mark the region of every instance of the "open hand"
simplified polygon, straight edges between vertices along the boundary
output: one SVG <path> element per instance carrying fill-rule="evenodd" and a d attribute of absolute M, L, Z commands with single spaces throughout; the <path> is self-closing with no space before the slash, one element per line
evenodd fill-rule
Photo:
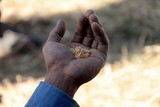
<path fill-rule="evenodd" d="M 45 81 L 50 83 L 61 89 L 68 94 L 73 97 L 74 94 L 80 85 L 89 81 L 95 77 L 99 72 L 105 63 L 107 55 L 108 48 L 109 42 L 108 38 L 104 31 L 101 23 L 95 14 L 93 10 L 88 10 L 87 12 L 78 19 L 76 28 L 72 38 L 68 44 L 69 45 L 65 45 L 61 43 L 60 44 L 61 39 L 65 33 L 66 27 L 64 20 L 58 20 L 58 21 L 55 27 L 51 33 L 48 39 L 43 48 L 43 52 L 48 71 L 45 77 Z M 80 46 L 84 48 L 90 49 L 91 53 L 90 57 L 80 59 L 75 58 L 75 57 L 71 51 L 71 48 L 74 48 L 78 46 Z"/>

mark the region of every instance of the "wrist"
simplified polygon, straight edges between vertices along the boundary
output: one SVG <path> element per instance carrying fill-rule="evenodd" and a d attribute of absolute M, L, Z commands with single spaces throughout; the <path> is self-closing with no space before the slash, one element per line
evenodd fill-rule
<path fill-rule="evenodd" d="M 73 97 L 77 90 L 78 90 L 79 86 L 78 85 L 77 86 L 75 82 L 72 78 L 68 78 L 65 74 L 64 76 L 63 72 L 62 72 L 58 74 L 55 73 L 51 74 L 47 73 L 45 77 L 45 80 L 43 81 L 47 82 L 60 89 L 70 96 Z"/>

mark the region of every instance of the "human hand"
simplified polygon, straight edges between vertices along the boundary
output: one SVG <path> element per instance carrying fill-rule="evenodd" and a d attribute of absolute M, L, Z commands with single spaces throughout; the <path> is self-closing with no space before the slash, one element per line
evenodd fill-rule
<path fill-rule="evenodd" d="M 101 23 L 95 14 L 93 10 L 89 10 L 85 13 L 86 14 L 81 16 L 78 20 L 76 28 L 72 38 L 68 45 L 64 45 L 60 43 L 61 39 L 63 36 L 65 32 L 66 28 L 65 22 L 63 20 L 59 20 L 50 35 L 48 39 L 43 48 L 43 52 L 48 72 L 47 72 L 45 77 L 45 81 L 50 83 L 59 88 L 70 95 L 72 98 L 73 96 L 77 90 L 82 84 L 87 82 L 94 78 L 99 72 L 105 63 L 107 55 L 108 48 L 109 42 L 108 38 L 104 31 Z M 71 48 L 74 48 L 78 46 L 80 46 L 84 48 L 90 49 L 91 53 L 90 57 L 80 59 L 75 58 L 75 57 L 71 51 Z"/>

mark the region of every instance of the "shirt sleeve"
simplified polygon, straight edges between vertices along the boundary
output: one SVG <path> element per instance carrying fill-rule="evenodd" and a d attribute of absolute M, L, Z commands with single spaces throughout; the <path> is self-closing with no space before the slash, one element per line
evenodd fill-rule
<path fill-rule="evenodd" d="M 25 106 L 26 107 L 79 107 L 79 106 L 76 102 L 75 100 L 74 100 L 68 95 L 61 90 L 50 84 L 46 82 L 40 82 L 39 86 L 36 89 L 29 100 Z"/>

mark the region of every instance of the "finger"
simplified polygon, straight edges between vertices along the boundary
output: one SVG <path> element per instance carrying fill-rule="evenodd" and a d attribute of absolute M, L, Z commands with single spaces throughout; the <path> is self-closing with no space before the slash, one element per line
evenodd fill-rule
<path fill-rule="evenodd" d="M 89 17 L 89 21 L 91 25 L 94 21 L 95 22 L 98 23 L 100 27 L 102 27 L 102 23 L 98 20 L 98 18 L 95 14 L 91 14 Z"/>
<path fill-rule="evenodd" d="M 97 49 L 105 53 L 106 53 L 107 49 L 108 51 L 109 40 L 107 36 L 103 30 L 100 26 L 98 26 L 100 25 L 95 22 L 94 21 L 91 25 L 93 32 L 93 33 L 95 37 L 98 41 L 98 44 Z"/>
<path fill-rule="evenodd" d="M 93 32 L 89 23 L 87 27 L 87 32 L 85 37 L 83 41 L 83 44 L 86 46 L 91 47 L 92 43 L 94 39 Z M 94 14 L 94 11 L 91 9 L 87 10 L 87 12 L 85 13 L 85 17 L 88 19 L 91 14 Z"/>
<path fill-rule="evenodd" d="M 95 13 L 94 10 L 90 9 L 86 11 L 88 12 L 85 13 L 85 16 L 88 20 L 90 15 Z"/>
<path fill-rule="evenodd" d="M 98 19 L 98 18 L 95 14 L 94 10 L 90 9 L 86 12 L 85 16 L 88 18 L 88 19 L 90 23 L 90 24 L 94 22 L 97 22 L 102 28 L 102 24 Z"/>
<path fill-rule="evenodd" d="M 94 39 L 92 44 L 91 48 L 93 48 L 97 49 L 98 45 L 98 40 Z"/>
<path fill-rule="evenodd" d="M 91 29 L 91 27 L 92 26 L 88 25 L 87 30 L 87 32 L 82 44 L 84 44 L 86 46 L 91 47 L 92 44 L 94 39 L 93 32 Z"/>
<path fill-rule="evenodd" d="M 77 22 L 77 23 L 76 27 L 75 32 L 71 41 L 72 42 L 82 43 L 85 35 L 86 34 L 87 24 L 88 26 L 88 21 L 84 15 L 81 15 Z"/>
<path fill-rule="evenodd" d="M 60 42 L 62 37 L 63 37 L 64 34 L 66 29 L 66 25 L 64 21 L 65 20 L 59 19 L 56 25 L 52 31 L 51 32 L 49 37 L 47 41 L 58 42 Z"/>

